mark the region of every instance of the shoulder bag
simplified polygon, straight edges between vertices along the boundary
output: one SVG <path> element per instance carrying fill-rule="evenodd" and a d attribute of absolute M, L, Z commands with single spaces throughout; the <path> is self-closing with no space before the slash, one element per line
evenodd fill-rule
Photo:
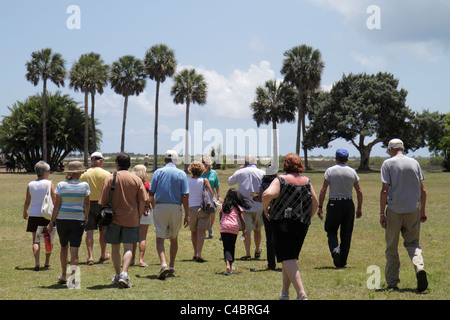
<path fill-rule="evenodd" d="M 112 206 L 112 201 L 114 193 L 116 180 L 117 172 L 113 172 L 113 179 L 110 191 L 110 195 L 108 204 L 101 209 L 100 213 L 97 217 L 97 222 L 99 226 L 106 226 L 110 225 L 113 219 L 114 212 Z"/>
<path fill-rule="evenodd" d="M 43 200 L 42 206 L 41 209 L 41 216 L 48 220 L 51 220 L 54 205 L 52 200 L 51 193 L 51 181 L 48 181 L 48 184 L 46 194 Z"/>
<path fill-rule="evenodd" d="M 217 210 L 217 206 L 213 199 L 213 197 L 209 189 L 206 185 L 206 180 L 205 178 L 203 185 L 202 191 L 201 204 L 200 209 L 205 212 L 209 213 L 213 213 Z"/>

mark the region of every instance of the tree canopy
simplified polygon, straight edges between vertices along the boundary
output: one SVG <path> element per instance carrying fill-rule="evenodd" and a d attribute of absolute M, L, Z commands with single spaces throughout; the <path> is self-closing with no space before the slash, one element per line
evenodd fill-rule
<path fill-rule="evenodd" d="M 23 164 L 26 171 L 30 172 L 34 171 L 34 166 L 42 157 L 42 95 L 38 94 L 28 98 L 22 102 L 18 101 L 9 108 L 11 115 L 4 117 L 0 126 L 0 147 L 4 153 L 12 154 Z M 84 111 L 78 107 L 76 102 L 68 95 L 62 95 L 58 90 L 55 94 L 47 93 L 48 136 L 49 154 L 50 155 L 47 161 L 53 170 L 56 170 L 59 162 L 63 160 L 71 151 L 83 151 L 84 137 Z M 101 137 L 101 132 L 97 130 L 97 138 Z"/>

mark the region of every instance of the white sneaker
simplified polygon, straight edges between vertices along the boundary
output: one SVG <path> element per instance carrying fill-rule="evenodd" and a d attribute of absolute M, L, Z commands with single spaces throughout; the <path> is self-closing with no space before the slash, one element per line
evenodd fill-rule
<path fill-rule="evenodd" d="M 128 276 L 120 275 L 120 277 L 118 281 L 118 283 L 121 287 L 126 288 L 131 288 L 132 286 L 131 282 L 130 281 Z"/>

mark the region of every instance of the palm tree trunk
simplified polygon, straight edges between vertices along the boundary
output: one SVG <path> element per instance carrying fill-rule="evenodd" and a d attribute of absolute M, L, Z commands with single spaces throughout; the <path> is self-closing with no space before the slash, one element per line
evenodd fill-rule
<path fill-rule="evenodd" d="M 85 102 L 84 111 L 85 115 L 84 128 L 84 166 L 87 167 L 88 165 L 89 144 L 89 127 L 88 108 L 88 100 L 89 90 L 85 89 Z"/>
<path fill-rule="evenodd" d="M 125 96 L 124 107 L 123 117 L 122 130 L 121 147 L 121 152 L 124 152 L 125 134 L 126 117 L 127 113 L 128 95 Z"/>
<path fill-rule="evenodd" d="M 91 91 L 91 130 L 92 144 L 91 148 L 92 152 L 96 151 L 97 149 L 96 133 L 95 126 L 94 110 L 95 110 L 95 90 Z"/>
<path fill-rule="evenodd" d="M 304 164 L 305 168 L 308 168 L 308 152 L 307 147 L 306 147 L 304 142 L 306 129 L 306 112 L 303 112 L 302 127 L 302 142 L 304 154 Z M 303 108 L 303 110 L 306 110 L 306 108 Z"/>
<path fill-rule="evenodd" d="M 47 79 L 43 79 L 43 84 L 42 105 L 42 120 L 43 126 L 42 130 L 43 134 L 42 157 L 43 161 L 47 162 L 48 155 L 47 142 L 47 112 L 46 85 Z"/>
<path fill-rule="evenodd" d="M 273 152 L 271 164 L 271 170 L 270 172 L 266 172 L 266 174 L 275 174 L 278 172 L 279 168 L 279 156 L 278 143 L 278 139 L 277 122 L 274 120 L 272 120 L 272 125 L 273 133 L 272 138 L 273 136 Z"/>
<path fill-rule="evenodd" d="M 186 127 L 185 136 L 185 148 L 184 155 L 184 169 L 186 173 L 188 172 L 188 168 L 190 163 L 189 142 L 189 114 L 190 102 L 187 98 L 186 103 L 186 116 L 185 129 Z"/>
<path fill-rule="evenodd" d="M 301 134 L 302 116 L 302 110 L 301 97 L 300 90 L 298 90 L 299 94 L 298 108 L 297 125 L 297 131 L 296 150 L 296 154 L 300 154 L 300 146 Z"/>
<path fill-rule="evenodd" d="M 159 95 L 160 81 L 157 81 L 156 86 L 155 108 L 155 115 L 154 134 L 154 148 L 153 167 L 153 171 L 157 171 L 157 166 L 158 154 L 157 152 L 158 148 L 157 143 L 158 145 L 158 111 Z"/>

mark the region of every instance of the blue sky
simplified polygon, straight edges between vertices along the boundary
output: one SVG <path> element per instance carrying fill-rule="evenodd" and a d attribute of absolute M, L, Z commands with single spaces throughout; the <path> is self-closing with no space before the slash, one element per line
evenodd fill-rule
<path fill-rule="evenodd" d="M 42 91 L 42 83 L 35 87 L 25 79 L 25 63 L 31 58 L 31 52 L 48 47 L 62 54 L 68 71 L 80 55 L 92 51 L 99 53 L 108 65 L 121 56 L 131 54 L 141 59 L 153 44 L 164 43 L 174 49 L 179 70 L 185 67 L 194 68 L 205 76 L 209 86 L 207 104 L 201 107 L 193 105 L 190 112 L 191 127 L 200 130 L 201 142 L 194 148 L 201 150 L 217 144 L 220 139 L 208 139 L 208 133 L 222 133 L 223 149 L 227 148 L 225 137 L 227 130 L 257 132 L 259 144 L 270 127 L 262 126 L 260 132 L 251 117 L 250 104 L 254 100 L 256 87 L 271 79 L 282 79 L 280 72 L 284 52 L 296 45 L 306 44 L 320 50 L 325 64 L 322 79 L 322 89 L 327 90 L 345 74 L 364 72 L 371 73 L 390 72 L 400 80 L 400 86 L 408 91 L 407 103 L 412 109 L 420 112 L 424 109 L 446 113 L 450 111 L 450 1 L 444 0 L 240 0 L 207 0 L 125 1 L 33 0 L 9 1 L 2 4 L 0 15 L 1 70 L 0 75 L 0 116 L 9 115 L 8 107 L 18 100 L 23 101 L 29 96 Z M 130 97 L 127 118 L 125 151 L 153 154 L 155 82 L 148 78 L 145 91 L 138 96 Z M 103 132 L 102 152 L 119 152 L 123 105 L 123 98 L 106 87 L 105 94 L 96 97 L 96 114 Z M 173 104 L 170 90 L 173 83 L 171 78 L 160 86 L 159 153 L 175 147 L 180 141 L 174 138 L 178 129 L 184 129 L 185 106 Z M 280 154 L 295 152 L 296 122 L 279 125 Z M 337 140 L 329 149 L 314 149 L 311 154 L 332 155 L 337 147 L 346 147 L 352 155 L 359 155 L 356 149 L 344 141 Z M 66 10 L 71 4 L 80 8 L 80 29 L 68 29 L 66 22 L 72 16 Z M 366 22 L 373 14 L 366 9 L 375 4 L 380 10 L 380 29 L 369 29 Z M 69 94 L 82 104 L 84 95 L 69 89 L 67 80 L 66 87 L 58 89 Z M 385 151 L 377 144 L 371 155 L 386 156 Z M 429 156 L 428 149 L 421 149 L 413 155 Z M 47 90 L 56 91 L 57 87 L 51 83 Z"/>

